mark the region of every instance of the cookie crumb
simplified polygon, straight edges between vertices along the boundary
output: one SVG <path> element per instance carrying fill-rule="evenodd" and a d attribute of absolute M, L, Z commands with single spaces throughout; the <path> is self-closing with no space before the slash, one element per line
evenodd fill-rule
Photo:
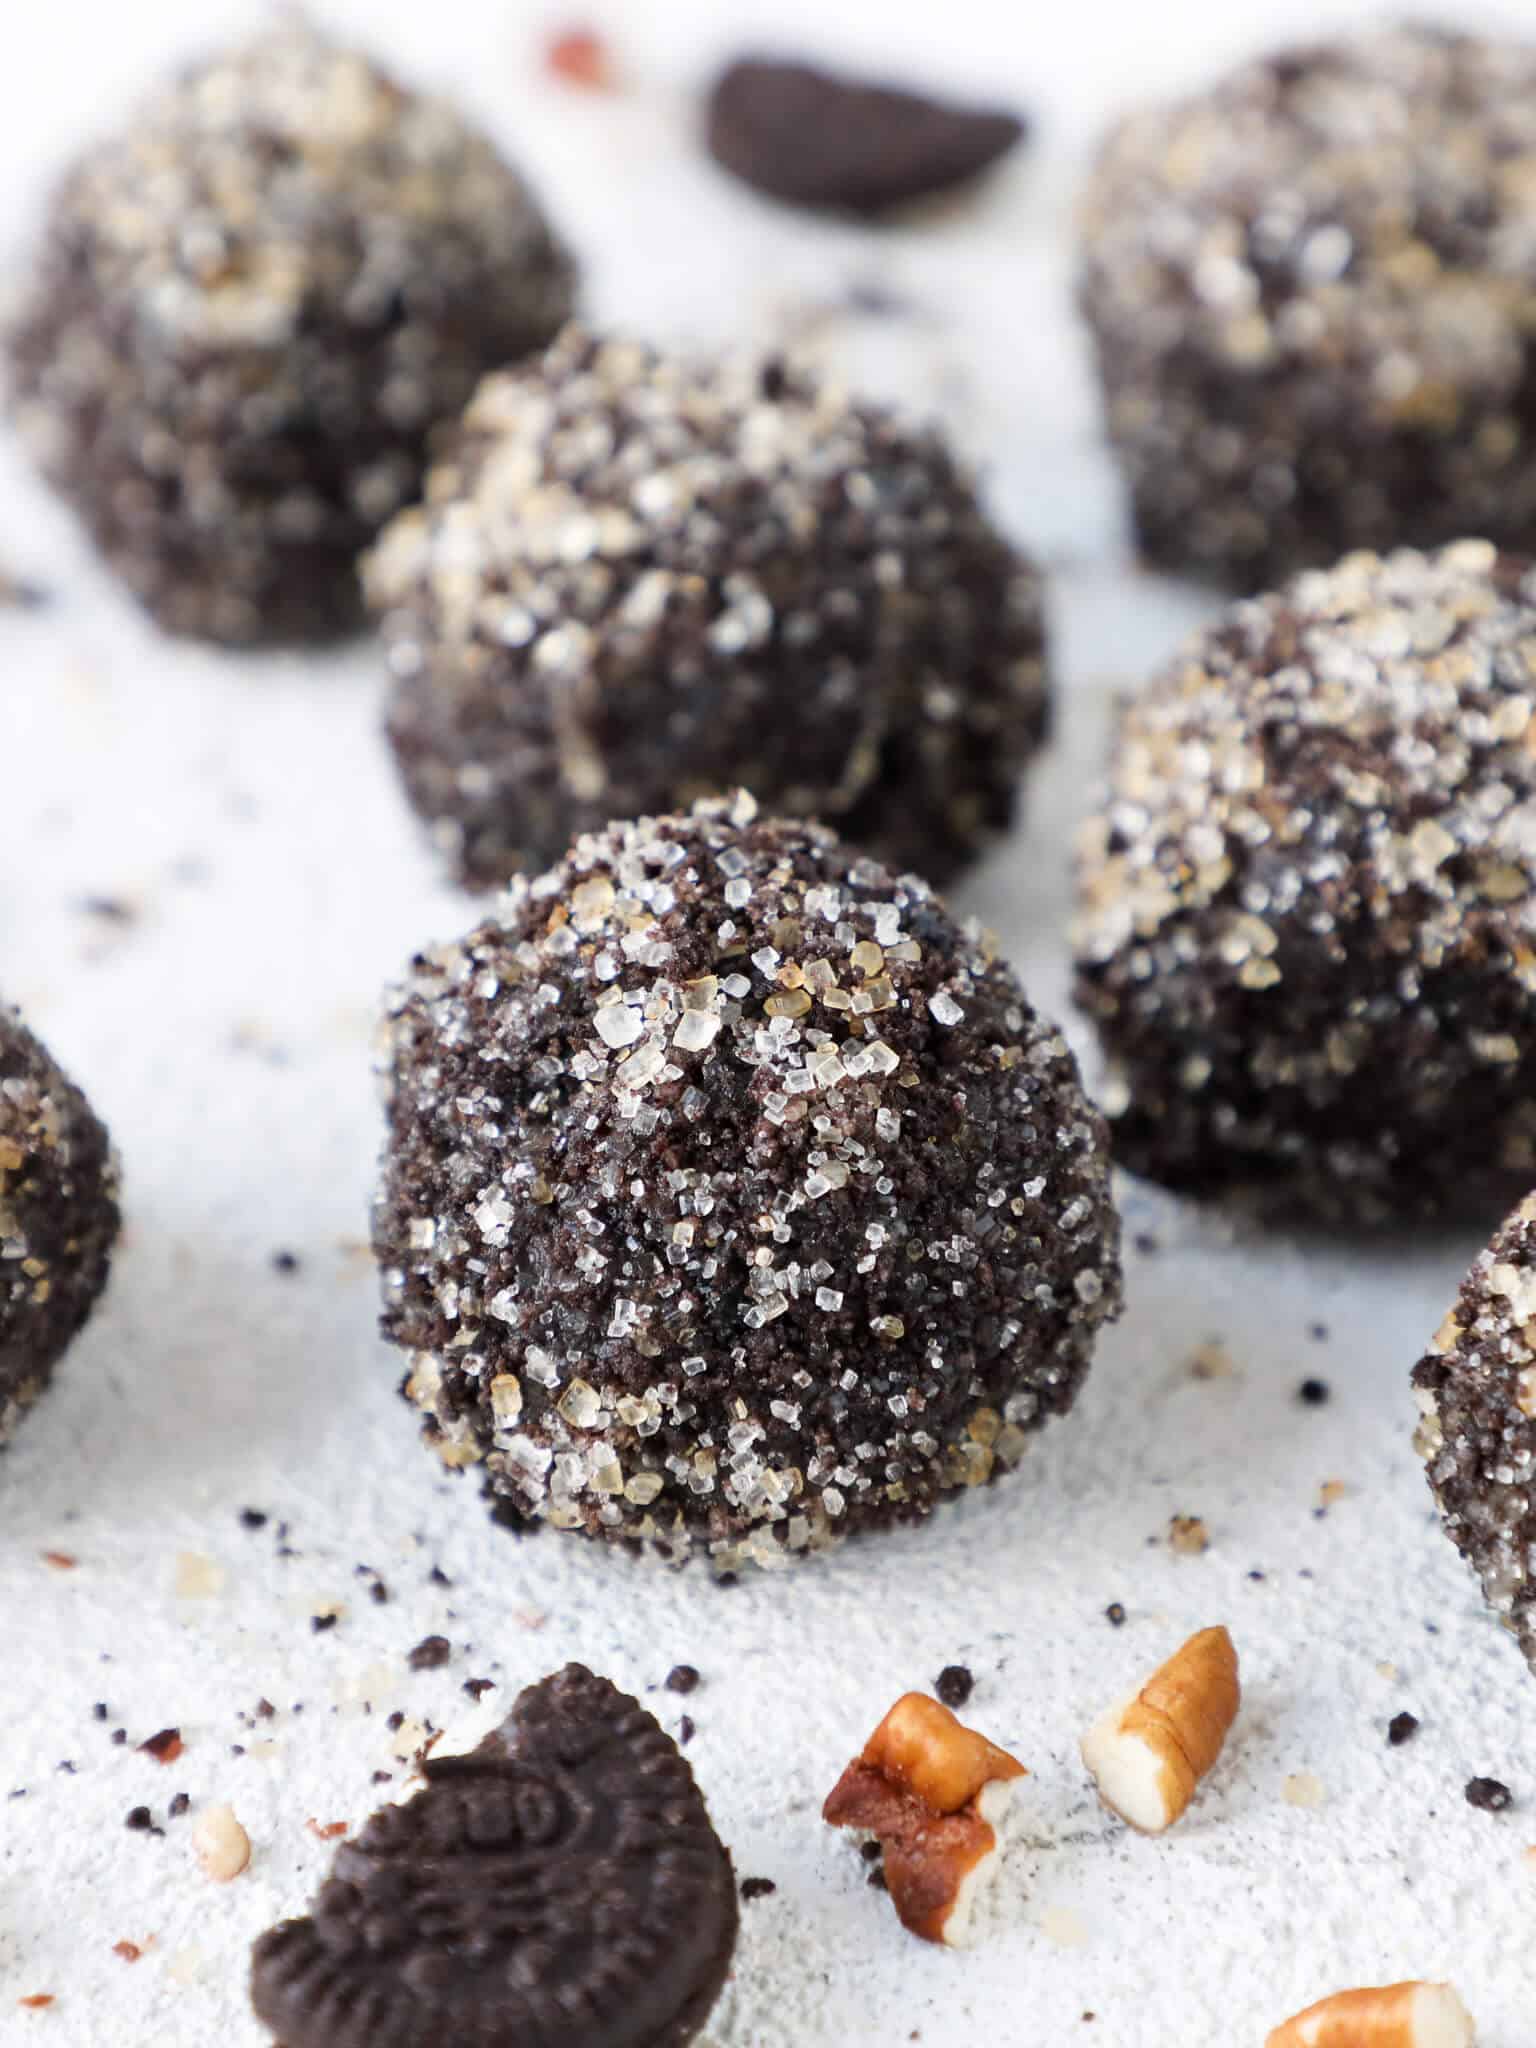
<path fill-rule="evenodd" d="M 696 1690 L 701 1681 L 700 1672 L 690 1665 L 680 1664 L 672 1668 L 664 1682 L 667 1690 L 686 1696 Z"/>
<path fill-rule="evenodd" d="M 469 1698 L 478 1704 L 484 1694 L 495 1688 L 497 1682 L 488 1678 L 471 1678 L 463 1682 L 461 1689 Z"/>
<path fill-rule="evenodd" d="M 407 1660 L 410 1670 L 421 1671 L 440 1668 L 449 1662 L 452 1653 L 450 1641 L 442 1635 L 431 1635 L 424 1638 L 409 1652 Z"/>
<path fill-rule="evenodd" d="M 936 1695 L 945 1706 L 957 1710 L 967 1703 L 974 1688 L 974 1676 L 965 1665 L 953 1664 L 945 1667 L 939 1674 L 935 1684 Z"/>
<path fill-rule="evenodd" d="M 1410 1712 L 1404 1711 L 1394 1716 L 1388 1725 L 1387 1736 L 1388 1745 L 1394 1748 L 1401 1747 L 1412 1739 L 1421 1725 L 1419 1719 Z"/>
<path fill-rule="evenodd" d="M 1282 1789 L 1283 1797 L 1288 1804 L 1302 1809 L 1318 1809 L 1326 1803 L 1326 1791 L 1320 1779 L 1314 1773 L 1303 1771 L 1286 1777 Z"/>
<path fill-rule="evenodd" d="M 1127 1615 L 1124 1605 L 1117 1600 L 1109 1604 L 1104 1611 L 1105 1618 L 1112 1627 L 1119 1628 L 1125 1624 Z"/>
<path fill-rule="evenodd" d="M 740 1892 L 744 1901 L 750 1901 L 773 1894 L 777 1889 L 776 1881 L 763 1877 L 750 1877 L 741 1881 Z"/>
<path fill-rule="evenodd" d="M 1496 1814 L 1507 1811 L 1513 1803 L 1513 1796 L 1508 1786 L 1501 1781 L 1488 1777 L 1474 1777 L 1465 1786 L 1465 1797 L 1468 1804 L 1478 1810 Z"/>
<path fill-rule="evenodd" d="M 185 1747 L 179 1728 L 169 1727 L 161 1730 L 138 1745 L 138 1753 L 149 1755 L 163 1766 L 169 1765 L 182 1755 Z"/>
<path fill-rule="evenodd" d="M 1209 1534 L 1205 1522 L 1198 1516 L 1175 1515 L 1169 1522 L 1168 1541 L 1171 1548 L 1177 1555 L 1199 1555 L 1209 1548 Z"/>
<path fill-rule="evenodd" d="M 192 1843 L 195 1855 L 205 1874 L 216 1882 L 229 1882 L 247 1868 L 251 1854 L 250 1838 L 228 1804 L 220 1804 L 206 1809 L 197 1819 L 192 1834 Z"/>
<path fill-rule="evenodd" d="M 113 1944 L 113 1953 L 126 1962 L 132 1963 L 141 1959 L 143 1952 L 141 1947 L 130 1940 L 124 1939 Z"/>
<path fill-rule="evenodd" d="M 1327 1404 L 1331 1398 L 1331 1389 L 1327 1382 L 1315 1377 L 1308 1377 L 1302 1381 L 1297 1391 L 1297 1396 L 1302 1405 L 1310 1407 L 1320 1407 Z"/>

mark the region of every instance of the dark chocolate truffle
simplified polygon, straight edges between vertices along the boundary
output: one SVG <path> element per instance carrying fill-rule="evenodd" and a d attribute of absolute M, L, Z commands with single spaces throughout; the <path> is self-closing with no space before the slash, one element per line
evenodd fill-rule
<path fill-rule="evenodd" d="M 941 102 L 902 89 L 841 77 L 802 63 L 746 57 L 730 64 L 712 88 L 707 111 L 707 145 L 716 163 L 755 189 L 794 205 L 875 215 L 969 182 L 1021 141 L 1026 127 L 1016 114 L 994 108 L 978 109 Z"/>
<path fill-rule="evenodd" d="M 144 107 L 135 126 L 76 164 L 54 199 L 38 278 L 10 339 L 16 419 L 38 462 L 83 518 L 107 561 L 166 629 L 227 642 L 313 638 L 350 627 L 361 617 L 354 558 L 383 522 L 417 492 L 430 428 L 459 410 L 486 369 L 545 343 L 571 308 L 572 271 L 524 184 L 450 106 L 406 91 L 362 57 L 293 22 L 177 79 Z"/>
<path fill-rule="evenodd" d="M 390 1004 L 385 1050 L 390 1130 L 374 1240 L 385 1278 L 385 1333 L 413 1355 L 406 1390 L 449 1465 L 481 1464 L 502 1518 L 709 1555 L 720 1569 L 782 1562 L 860 1528 L 922 1518 L 947 1491 L 985 1481 L 1021 1458 L 1032 1430 L 1072 1405 L 1099 1325 L 1120 1305 L 1118 1246 L 1102 1121 L 1083 1095 L 1072 1055 L 973 927 L 960 928 L 917 877 L 895 877 L 818 826 L 760 820 L 743 796 L 583 837 L 566 861 L 533 883 L 520 879 L 493 915 L 459 943 L 422 955 Z"/>
<path fill-rule="evenodd" d="M 291 2048 L 440 2048 L 446 2043 L 584 2048 L 683 2048 L 704 2023 L 729 1970 L 739 1926 L 734 1873 L 686 1761 L 651 1716 L 606 1680 L 575 1664 L 521 1693 L 508 1720 L 468 1754 L 426 1758 L 425 1788 L 404 1804 L 383 1807 L 338 1854 L 310 1916 L 281 1923 L 254 1944 L 251 1985 L 256 2013 Z"/>
<path fill-rule="evenodd" d="M 70 1082 L 14 1010 L 0 1004 L 0 1445 L 50 1379 L 53 1367 L 87 1319 L 107 1280 L 111 1247 L 118 1231 L 117 1172 L 106 1131 L 79 1089 Z"/>
<path fill-rule="evenodd" d="M 1413 1374 L 1422 1414 L 1416 1440 L 1448 1535 L 1477 1575 L 1489 1605 L 1516 1640 L 1536 1673 L 1536 1361 L 1536 1198 L 1534 1194 L 1522 1202 L 1474 1263 L 1451 1310 Z"/>
<path fill-rule="evenodd" d="M 1134 1171 L 1196 1190 L 1249 1181 L 1327 1214 L 1363 1221 L 1508 1201 L 1509 1177 L 1536 1178 L 1536 737 L 1536 570 L 1480 541 L 1429 554 L 1353 555 L 1328 572 L 1306 572 L 1279 594 L 1236 604 L 1124 708 L 1105 803 L 1083 832 L 1076 939 L 1079 1001 L 1097 1023 L 1110 1060 L 1116 1159 Z"/>
<path fill-rule="evenodd" d="M 1527 550 L 1536 542 L 1536 176 L 1536 46 L 1398 26 L 1253 62 L 1200 96 L 1132 116 L 1109 139 L 1089 189 L 1083 219 L 1082 302 L 1096 342 L 1111 437 L 1125 469 L 1142 549 L 1159 564 L 1257 589 L 1352 549 L 1439 545 L 1471 533 Z"/>
<path fill-rule="evenodd" d="M 1040 580 L 994 529 L 945 443 L 771 360 L 695 364 L 569 329 L 540 362 L 486 379 L 469 409 L 456 450 L 431 477 L 426 503 L 394 521 L 365 567 L 370 600 L 382 615 L 394 683 L 388 726 L 410 796 L 466 882 L 490 886 L 558 859 L 579 832 L 747 785 L 778 814 L 819 816 L 863 848 L 941 883 L 1011 821 L 1019 771 L 1043 738 L 1046 706 Z"/>

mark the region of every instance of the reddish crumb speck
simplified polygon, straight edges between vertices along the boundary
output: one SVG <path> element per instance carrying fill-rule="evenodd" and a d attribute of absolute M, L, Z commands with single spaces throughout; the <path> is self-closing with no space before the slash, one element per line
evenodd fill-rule
<path fill-rule="evenodd" d="M 162 1765 L 168 1765 L 176 1761 L 183 1753 L 185 1746 L 178 1728 L 163 1729 L 139 1745 L 139 1752 L 151 1756 Z"/>
<path fill-rule="evenodd" d="M 72 1554 L 57 1550 L 47 1550 L 41 1553 L 43 1562 L 53 1569 L 60 1571 L 70 1571 L 77 1567 L 78 1559 Z"/>
<path fill-rule="evenodd" d="M 142 1958 L 143 1950 L 139 1945 L 129 1940 L 123 1939 L 113 1945 L 113 1953 L 126 1962 L 133 1963 Z"/>
<path fill-rule="evenodd" d="M 311 1817 L 306 1822 L 307 1829 L 320 1841 L 331 1841 L 347 1834 L 348 1823 L 344 1821 L 337 1821 L 326 1824 L 321 1824 Z"/>
<path fill-rule="evenodd" d="M 544 61 L 546 69 L 565 83 L 585 90 L 613 91 L 618 83 L 611 53 L 602 38 L 592 30 L 579 26 L 550 34 L 544 45 Z"/>
<path fill-rule="evenodd" d="M 55 2001 L 53 1994 L 35 1994 L 22 1997 L 18 2002 L 21 2007 L 38 2010 L 50 2007 Z"/>

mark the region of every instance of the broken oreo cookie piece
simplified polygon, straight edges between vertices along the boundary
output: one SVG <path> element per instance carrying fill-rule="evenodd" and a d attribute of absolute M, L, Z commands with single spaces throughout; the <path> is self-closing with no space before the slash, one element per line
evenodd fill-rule
<path fill-rule="evenodd" d="M 1025 122 L 1010 111 L 965 109 L 891 87 L 849 80 L 800 63 L 746 57 L 730 65 L 712 88 L 707 115 L 707 144 L 717 164 L 757 190 L 793 205 L 874 215 L 944 191 L 973 179 L 1018 144 L 1027 131 Z"/>
<path fill-rule="evenodd" d="M 289 2048 L 436 2048 L 441 2041 L 570 2043 L 587 2048 L 683 2048 L 706 2019 L 729 1970 L 739 1923 L 734 1873 L 686 1762 L 653 1718 L 605 1679 L 574 1663 L 520 1694 L 510 1718 L 468 1754 L 427 1759 L 425 1788 L 403 1805 L 383 1807 L 339 1853 L 309 1916 L 284 1922 L 260 1937 L 253 1952 L 252 1997 L 257 2014 Z"/>

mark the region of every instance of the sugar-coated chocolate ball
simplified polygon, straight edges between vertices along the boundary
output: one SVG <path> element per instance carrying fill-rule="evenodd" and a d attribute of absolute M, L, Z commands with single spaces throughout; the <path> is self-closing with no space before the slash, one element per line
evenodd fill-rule
<path fill-rule="evenodd" d="M 1083 833 L 1075 938 L 1078 1000 L 1096 1022 L 1112 1068 L 1108 1094 L 1117 1160 L 1139 1173 L 1201 1191 L 1249 1181 L 1328 1214 L 1360 1220 L 1505 1203 L 1511 1181 L 1536 1181 L 1536 570 L 1479 541 L 1431 554 L 1357 555 L 1227 611 L 1124 707 L 1105 798 Z"/>
<path fill-rule="evenodd" d="M 489 887 L 558 859 L 579 832 L 745 786 L 778 814 L 818 817 L 862 849 L 941 884 L 1011 822 L 1020 772 L 1043 739 L 1047 706 L 1040 579 L 995 528 L 944 440 L 773 360 L 690 361 L 570 328 L 541 359 L 485 380 L 469 409 L 457 445 L 430 477 L 425 503 L 400 515 L 371 554 L 365 580 L 385 633 L 393 679 L 388 728 L 410 798 L 464 881 Z"/>
<path fill-rule="evenodd" d="M 384 1055 L 389 1134 L 375 1228 L 388 1336 L 411 1355 L 405 1389 L 448 1465 L 479 1465 L 504 1518 L 710 1557 L 719 1568 L 783 1562 L 856 1530 L 921 1518 L 948 1492 L 986 1482 L 1019 1461 L 1032 1430 L 1072 1406 L 1098 1329 L 1120 1306 L 1118 1239 L 1102 1120 L 1084 1096 L 1070 1051 L 974 928 L 961 928 L 920 880 L 893 875 L 819 826 L 759 819 L 748 796 L 583 836 L 563 863 L 512 891 L 464 940 L 421 955 L 389 1003 Z"/>
<path fill-rule="evenodd" d="M 416 493 L 433 425 L 458 412 L 485 370 L 545 343 L 571 309 L 572 269 L 525 184 L 450 105 L 406 90 L 364 57 L 293 21 L 177 78 L 146 104 L 131 128 L 79 159 L 52 203 L 37 274 L 10 338 L 13 410 L 36 459 L 80 515 L 108 563 L 166 629 L 225 642 L 314 638 L 360 622 L 355 556 L 389 516 Z"/>
<path fill-rule="evenodd" d="M 1536 175 L 1536 46 L 1403 25 L 1256 60 L 1195 97 L 1133 114 L 1108 139 L 1084 201 L 1081 300 L 1096 344 L 1110 435 L 1127 476 L 1141 546 L 1157 563 L 1257 590 L 1358 547 L 1434 546 L 1474 533 L 1518 549 L 1536 547 Z"/>
<path fill-rule="evenodd" d="M 1416 1441 L 1447 1533 L 1477 1576 L 1492 1610 L 1514 1637 L 1536 1672 L 1536 1432 L 1536 1195 L 1524 1200 L 1474 1262 L 1456 1302 L 1413 1374 L 1422 1416 Z"/>
<path fill-rule="evenodd" d="M 7 1440 L 24 1413 L 47 1385 L 56 1363 L 89 1316 L 107 1280 L 111 1248 L 118 1231 L 117 1172 L 106 1130 L 79 1089 L 71 1083 L 14 1010 L 0 1003 L 0 1445 Z"/>

